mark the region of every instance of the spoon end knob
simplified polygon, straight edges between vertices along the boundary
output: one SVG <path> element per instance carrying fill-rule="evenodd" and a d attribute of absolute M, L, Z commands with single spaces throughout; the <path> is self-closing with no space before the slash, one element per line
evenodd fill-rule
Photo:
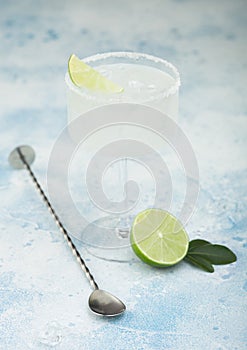
<path fill-rule="evenodd" d="M 35 152 L 31 146 L 26 145 L 23 145 L 16 147 L 10 154 L 8 158 L 9 164 L 15 169 L 21 169 L 25 168 L 25 166 L 22 159 L 21 160 L 20 154 L 24 157 L 27 164 L 30 165 L 32 164 L 35 158 Z"/>

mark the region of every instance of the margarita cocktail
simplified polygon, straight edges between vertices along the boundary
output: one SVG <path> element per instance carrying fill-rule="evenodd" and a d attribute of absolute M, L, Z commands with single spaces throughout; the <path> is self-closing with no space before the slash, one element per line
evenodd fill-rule
<path fill-rule="evenodd" d="M 178 113 L 178 95 L 180 83 L 179 73 L 175 67 L 170 63 L 160 58 L 140 53 L 124 52 L 110 52 L 110 53 L 98 54 L 81 60 L 94 69 L 102 76 L 107 78 L 110 82 L 115 82 L 115 86 L 110 86 L 109 91 L 104 91 L 104 87 L 99 89 L 94 88 L 93 74 L 88 74 L 86 79 L 93 80 L 86 86 L 77 86 L 70 72 L 66 74 L 67 98 L 68 120 L 69 123 L 79 117 L 83 118 L 83 114 L 95 108 L 111 104 L 130 103 L 148 106 L 158 110 L 176 120 Z M 100 220 L 97 224 L 100 228 L 100 234 L 102 238 L 102 226 L 108 231 L 113 230 L 117 240 L 128 236 L 128 227 L 130 223 L 126 218 L 125 212 L 122 220 L 121 215 L 116 218 L 108 217 L 104 220 Z M 121 181 L 125 184 L 127 181 L 129 164 L 126 156 L 120 163 L 117 173 L 119 177 L 115 182 Z M 114 131 L 120 137 L 127 138 L 131 133 L 131 129 L 123 126 L 117 126 Z M 96 139 L 97 147 L 100 147 L 104 140 L 99 135 Z M 94 234 L 91 234 L 92 240 L 97 241 L 96 227 L 93 228 Z M 147 137 L 142 129 L 141 134 Z M 70 137 L 74 138 L 72 132 Z M 109 137 L 112 133 L 110 130 Z M 121 172 L 124 176 L 120 176 Z"/>

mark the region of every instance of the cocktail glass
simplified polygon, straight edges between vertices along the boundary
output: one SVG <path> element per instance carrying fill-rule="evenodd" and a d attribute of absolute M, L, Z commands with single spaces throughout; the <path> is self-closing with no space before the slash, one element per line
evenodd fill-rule
<path fill-rule="evenodd" d="M 117 83 L 125 89 L 122 93 L 97 93 L 84 89 L 76 87 L 71 80 L 68 73 L 66 74 L 68 121 L 69 123 L 79 117 L 83 117 L 83 114 L 95 108 L 110 104 L 125 103 L 133 103 L 152 107 L 162 112 L 175 120 L 177 119 L 178 113 L 178 95 L 180 83 L 179 73 L 175 67 L 164 59 L 141 53 L 127 52 L 109 52 L 88 57 L 83 59 L 83 61 L 98 71 L 109 79 Z M 94 255 L 111 260 L 126 261 L 130 259 L 128 235 L 132 217 L 136 210 L 129 211 L 128 204 L 128 193 L 124 193 L 126 200 L 126 212 L 116 215 L 107 215 L 96 220 L 87 226 L 84 230 L 82 236 L 83 242 L 87 244 L 89 251 Z M 135 168 L 131 162 L 126 156 L 115 165 L 116 184 L 124 190 L 124 185 L 128 180 L 129 173 Z M 129 133 L 128 126 L 116 127 L 115 132 L 120 138 L 124 138 Z M 100 146 L 101 140 L 100 135 L 97 142 Z"/>

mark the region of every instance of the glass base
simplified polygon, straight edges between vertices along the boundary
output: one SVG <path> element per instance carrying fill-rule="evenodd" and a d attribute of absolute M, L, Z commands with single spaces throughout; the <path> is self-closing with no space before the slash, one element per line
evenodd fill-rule
<path fill-rule="evenodd" d="M 129 236 L 130 234 L 130 226 L 132 221 L 132 217 L 126 217 L 106 216 L 108 217 L 101 218 L 87 225 L 82 234 L 82 241 L 86 246 L 87 251 L 94 256 L 105 260 L 121 262 L 129 262 L 135 259 L 135 257 L 131 247 Z"/>

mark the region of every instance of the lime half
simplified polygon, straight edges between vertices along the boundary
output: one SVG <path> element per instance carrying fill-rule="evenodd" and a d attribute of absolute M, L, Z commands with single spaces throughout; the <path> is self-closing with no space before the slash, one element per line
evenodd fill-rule
<path fill-rule="evenodd" d="M 188 250 L 189 242 L 188 235 L 180 222 L 172 215 L 166 211 L 158 209 L 147 209 L 136 216 L 132 226 L 130 237 L 132 247 L 137 256 L 147 264 L 161 267 L 170 266 L 176 264 L 184 258 Z"/>
<path fill-rule="evenodd" d="M 98 92 L 119 93 L 123 91 L 123 88 L 108 79 L 91 67 L 78 58 L 76 55 L 72 54 L 69 59 L 68 64 L 68 72 L 72 82 L 79 87 L 84 87 L 93 91 Z"/>

